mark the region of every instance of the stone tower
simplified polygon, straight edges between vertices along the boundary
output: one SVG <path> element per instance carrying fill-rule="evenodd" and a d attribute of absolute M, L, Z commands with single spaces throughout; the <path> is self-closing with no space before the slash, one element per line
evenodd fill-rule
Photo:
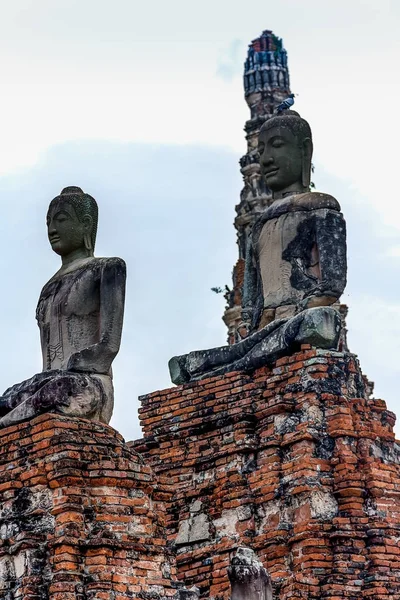
<path fill-rule="evenodd" d="M 243 176 L 244 184 L 240 197 L 240 201 L 236 208 L 237 215 L 234 223 L 237 231 L 239 252 L 239 258 L 233 270 L 233 288 L 226 295 L 228 306 L 223 318 L 228 328 L 228 341 L 231 345 L 247 335 L 246 324 L 241 322 L 241 291 L 244 273 L 244 260 L 246 253 L 249 231 L 259 213 L 269 204 L 271 197 L 270 191 L 261 178 L 257 147 L 259 130 L 264 121 L 271 115 L 278 104 L 290 94 L 289 73 L 287 59 L 287 53 L 283 46 L 282 40 L 269 30 L 265 30 L 259 37 L 250 43 L 244 67 L 244 85 L 245 99 L 250 109 L 250 118 L 245 124 L 247 147 L 247 152 L 240 160 L 241 172 Z"/>

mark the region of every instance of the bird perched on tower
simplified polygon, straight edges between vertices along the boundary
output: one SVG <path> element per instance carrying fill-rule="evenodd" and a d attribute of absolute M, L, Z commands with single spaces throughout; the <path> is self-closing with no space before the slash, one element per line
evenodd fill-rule
<path fill-rule="evenodd" d="M 285 110 L 289 110 L 288 109 L 293 106 L 295 94 L 291 93 L 288 97 L 277 106 L 276 110 L 276 114 L 279 114 Z"/>

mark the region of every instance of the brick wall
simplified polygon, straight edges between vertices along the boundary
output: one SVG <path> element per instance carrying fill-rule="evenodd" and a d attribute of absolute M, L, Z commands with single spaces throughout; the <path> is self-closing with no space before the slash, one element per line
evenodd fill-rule
<path fill-rule="evenodd" d="M 167 503 L 167 538 L 176 550 L 178 578 L 188 585 L 197 584 L 204 597 L 229 598 L 227 567 L 235 549 L 242 544 L 254 549 L 270 573 L 277 599 L 335 600 L 369 598 L 376 600 L 400 599 L 400 451 L 393 434 L 394 417 L 383 401 L 367 398 L 364 380 L 355 355 L 316 350 L 304 345 L 299 353 L 279 360 L 273 368 L 260 369 L 252 374 L 234 373 L 150 394 L 141 398 L 140 415 L 145 437 L 133 444 L 153 468 L 161 483 L 174 494 Z"/>
<path fill-rule="evenodd" d="M 110 427 L 84 420 L 51 415 L 44 415 L 30 421 L 0 431 L 0 598 L 8 600 L 124 600 L 128 598 L 165 598 L 174 594 L 170 580 L 174 575 L 174 563 L 166 549 L 163 524 L 165 513 L 162 498 L 168 497 L 155 481 L 151 470 L 138 455 L 126 446 L 121 436 Z"/>
<path fill-rule="evenodd" d="M 48 415 L 0 431 L 0 598 L 7 600 L 147 600 L 176 599 L 177 579 L 187 587 L 196 584 L 205 598 L 228 598 L 231 593 L 226 569 L 238 545 L 253 548 L 271 575 L 276 600 L 297 599 L 322 600 L 398 600 L 400 596 L 400 451 L 393 434 L 394 417 L 383 401 L 367 398 L 364 379 L 354 355 L 328 352 L 304 347 L 298 354 L 279 360 L 272 369 L 260 369 L 251 374 L 235 373 L 154 393 L 142 398 L 141 418 L 146 436 L 128 445 L 113 428 L 84 420 Z"/>

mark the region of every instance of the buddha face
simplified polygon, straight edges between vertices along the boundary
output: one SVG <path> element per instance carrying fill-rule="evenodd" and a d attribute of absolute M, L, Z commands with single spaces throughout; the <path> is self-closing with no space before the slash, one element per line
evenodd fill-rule
<path fill-rule="evenodd" d="M 260 160 L 261 172 L 269 188 L 274 192 L 305 191 L 302 181 L 304 150 L 296 135 L 287 127 L 278 125 L 260 132 L 258 149 L 260 156 Z"/>
<path fill-rule="evenodd" d="M 90 217 L 88 217 L 89 221 L 86 218 L 82 220 L 78 219 L 75 209 L 71 203 L 64 201 L 58 201 L 50 205 L 47 217 L 47 221 L 48 237 L 53 250 L 62 257 L 66 257 L 79 251 L 85 252 L 85 235 L 90 229 Z"/>

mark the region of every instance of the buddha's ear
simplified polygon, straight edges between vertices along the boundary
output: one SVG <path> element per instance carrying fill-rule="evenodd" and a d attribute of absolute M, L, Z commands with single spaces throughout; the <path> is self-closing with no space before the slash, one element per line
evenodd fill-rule
<path fill-rule="evenodd" d="M 85 231 L 90 232 L 92 231 L 93 225 L 93 220 L 91 216 L 87 214 L 88 215 L 84 215 L 82 219 L 82 223 L 84 227 Z"/>
<path fill-rule="evenodd" d="M 302 169 L 302 183 L 303 187 L 309 190 L 311 181 L 311 162 L 313 150 L 313 146 L 311 138 L 305 138 L 302 143 L 303 154 Z"/>
<path fill-rule="evenodd" d="M 84 244 L 87 251 L 92 255 L 93 255 L 93 250 L 94 250 L 92 242 L 92 238 L 93 220 L 91 216 L 89 215 L 85 215 L 82 220 L 82 223 L 84 227 Z"/>

